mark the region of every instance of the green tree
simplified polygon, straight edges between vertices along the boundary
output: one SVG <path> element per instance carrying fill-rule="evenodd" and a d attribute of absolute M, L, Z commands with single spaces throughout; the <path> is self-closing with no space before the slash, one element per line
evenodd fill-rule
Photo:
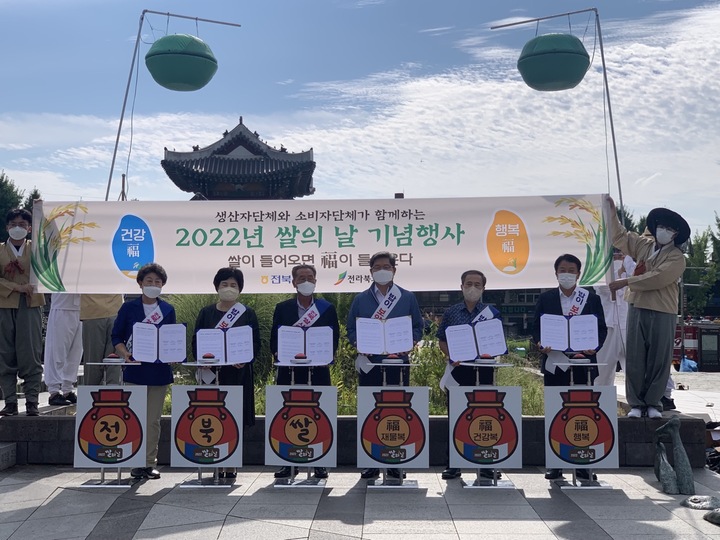
<path fill-rule="evenodd" d="M 700 316 L 704 314 L 706 306 L 710 298 L 713 287 L 717 279 L 717 265 L 712 259 L 712 233 L 709 227 L 704 231 L 696 233 L 692 238 L 689 244 L 686 259 L 688 269 L 684 273 L 683 279 L 685 284 L 685 294 L 687 301 L 687 310 L 689 314 Z"/>
<path fill-rule="evenodd" d="M 37 187 L 33 187 L 33 188 L 30 192 L 24 199 L 21 206 L 27 210 L 32 213 L 33 205 L 34 200 L 42 198 L 41 194 Z"/>
<path fill-rule="evenodd" d="M 0 173 L 0 219 L 2 219 L 3 226 L 0 229 L 0 241 L 3 242 L 7 240 L 8 236 L 4 222 L 6 214 L 12 209 L 21 206 L 23 198 L 24 191 L 19 189 L 11 179 L 5 173 L 3 169 Z"/>

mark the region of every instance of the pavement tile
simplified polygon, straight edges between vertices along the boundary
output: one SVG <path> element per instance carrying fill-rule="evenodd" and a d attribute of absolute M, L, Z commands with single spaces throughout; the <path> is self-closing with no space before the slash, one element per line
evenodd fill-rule
<path fill-rule="evenodd" d="M 513 520 L 512 513 L 508 513 L 507 519 L 484 519 L 480 520 L 470 519 L 455 519 L 454 524 L 459 534 L 478 534 L 499 535 L 507 533 L 531 535 L 542 534 L 551 534 L 552 532 L 545 524 L 542 520 Z"/>
<path fill-rule="evenodd" d="M 139 528 L 140 530 L 149 529 L 155 529 L 167 527 L 202 523 L 216 521 L 224 516 L 220 514 L 199 510 L 163 505 L 159 504 L 155 504 L 142 523 Z"/>
<path fill-rule="evenodd" d="M 415 533 L 407 534 L 397 533 L 399 534 L 391 533 L 371 533 L 362 535 L 363 540 L 441 540 L 459 540 L 459 535 L 456 533 L 428 534 L 421 534 Z"/>
<path fill-rule="evenodd" d="M 317 505 L 313 504 L 295 504 L 283 506 L 282 509 L 275 505 L 247 503 L 241 501 L 234 507 L 230 513 L 231 516 L 284 525 L 305 529 L 310 529 L 317 510 Z"/>
<path fill-rule="evenodd" d="M 686 522 L 678 518 L 672 517 L 673 518 L 661 521 L 646 521 L 643 519 L 623 519 L 617 520 L 599 519 L 595 522 L 614 538 L 625 539 L 630 534 L 639 536 L 644 535 L 648 535 L 657 538 L 666 535 L 685 535 L 689 536 L 698 535 L 701 539 L 704 535 L 694 527 Z"/>
<path fill-rule="evenodd" d="M 703 518 L 707 511 L 701 510 L 696 510 L 680 506 L 675 507 L 666 507 L 671 511 L 673 515 L 689 524 L 701 532 L 711 535 L 716 534 L 720 535 L 720 527 L 705 520 Z"/>
<path fill-rule="evenodd" d="M 308 540 L 351 540 L 363 538 L 359 535 L 346 535 L 338 533 L 331 532 L 327 532 L 316 530 L 311 530 L 308 537 Z"/>
<path fill-rule="evenodd" d="M 400 500 L 386 505 L 365 505 L 365 520 L 380 521 L 388 519 L 405 520 L 414 520 L 418 519 L 427 520 L 446 520 L 450 518 L 450 512 L 447 505 L 444 501 L 434 502 L 407 503 L 408 502 Z"/>
<path fill-rule="evenodd" d="M 228 514 L 244 494 L 240 491 L 230 488 L 186 488 L 176 487 L 161 498 L 157 503 L 165 505 L 213 512 L 224 516 Z"/>
<path fill-rule="evenodd" d="M 583 505 L 582 508 L 589 517 L 596 520 L 601 519 L 607 519 L 630 520 L 642 516 L 643 520 L 650 521 L 660 521 L 672 519 L 672 514 L 667 508 L 650 503 L 643 505 L 621 505 L 589 504 Z"/>
<path fill-rule="evenodd" d="M 0 524 L 5 523 L 20 522 L 29 518 L 46 499 L 39 499 L 37 500 L 21 501 L 13 502 L 3 505 L 3 509 L 0 513 Z"/>
<path fill-rule="evenodd" d="M 249 538 L 253 540 L 291 540 L 304 539 L 308 537 L 310 532 L 309 529 L 300 528 L 284 525 L 240 518 L 228 516 L 217 540 L 246 540 Z"/>
<path fill-rule="evenodd" d="M 394 534 L 398 535 L 437 534 L 456 534 L 456 528 L 450 520 L 444 521 L 424 520 L 410 520 L 400 521 L 396 519 L 370 520 L 366 517 L 363 529 L 363 538 L 372 534 Z"/>
<path fill-rule="evenodd" d="M 79 514 L 62 518 L 53 517 L 41 519 L 30 519 L 24 522 L 9 538 L 9 540 L 57 540 L 88 536 L 93 529 L 103 516 L 102 512 L 97 513 Z"/>
<path fill-rule="evenodd" d="M 18 521 L 16 522 L 8 522 L 0 524 L 0 540 L 6 540 L 22 525 L 23 521 Z"/>
<path fill-rule="evenodd" d="M 114 540 L 131 540 L 153 506 L 153 503 L 119 497 L 93 529 L 86 540 L 106 540 L 110 538 Z"/>
<path fill-rule="evenodd" d="M 13 484 L 0 488 L 0 508 L 4 508 L 22 501 L 31 501 L 44 500 L 51 496 L 58 488 L 52 484 L 39 482 L 34 482 L 30 483 L 24 482 L 25 483 Z"/>
<path fill-rule="evenodd" d="M 113 494 L 107 490 L 103 492 L 82 490 L 64 489 L 58 489 L 55 493 L 42 504 L 32 516 L 32 519 L 39 519 L 53 517 L 100 512 L 106 512 L 118 497 L 119 493 Z"/>
<path fill-rule="evenodd" d="M 510 517 L 514 520 L 536 520 L 540 519 L 536 511 L 530 505 L 524 506 L 514 506 L 510 509 L 497 505 L 478 506 L 464 505 L 451 505 L 449 508 L 452 519 L 456 520 L 459 519 L 468 520 L 501 519 Z"/>
<path fill-rule="evenodd" d="M 557 540 L 557 538 L 554 534 L 542 533 L 520 533 L 506 532 L 504 533 L 491 534 L 489 533 L 460 533 L 459 536 L 460 540 Z"/>
<path fill-rule="evenodd" d="M 363 529 L 363 518 L 361 514 L 359 523 L 354 520 L 350 522 L 342 519 L 335 519 L 317 518 L 312 522 L 311 533 L 314 532 L 335 535 L 342 537 L 347 537 L 358 538 L 362 537 Z"/>
<path fill-rule="evenodd" d="M 545 520 L 546 526 L 559 538 L 576 540 L 608 540 L 612 537 L 600 527 L 591 519 L 587 518 L 576 520 Z"/>
<path fill-rule="evenodd" d="M 208 522 L 200 524 L 190 524 L 166 527 L 155 529 L 146 529 L 138 531 L 132 538 L 138 540 L 162 539 L 165 540 L 207 540 L 217 538 L 221 532 L 223 525 L 223 520 Z"/>

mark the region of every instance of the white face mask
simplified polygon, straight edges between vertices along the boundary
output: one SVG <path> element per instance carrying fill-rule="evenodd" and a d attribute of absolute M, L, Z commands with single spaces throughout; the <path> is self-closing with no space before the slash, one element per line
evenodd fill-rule
<path fill-rule="evenodd" d="M 235 301 L 238 297 L 240 293 L 237 288 L 229 287 L 223 287 L 218 289 L 218 294 L 221 301 Z"/>
<path fill-rule="evenodd" d="M 578 277 L 576 274 L 566 273 L 559 273 L 557 276 L 558 281 L 560 286 L 565 289 L 570 289 L 575 286 Z"/>
<path fill-rule="evenodd" d="M 304 296 L 311 296 L 315 289 L 315 283 L 307 281 L 309 282 L 298 283 L 297 288 L 298 293 Z"/>
<path fill-rule="evenodd" d="M 658 226 L 656 229 L 656 233 L 655 236 L 657 243 L 663 246 L 668 244 L 672 242 L 674 238 L 675 234 L 662 227 Z"/>
<path fill-rule="evenodd" d="M 20 240 L 25 239 L 28 233 L 28 230 L 22 227 L 17 226 L 9 229 L 8 232 L 9 236 L 14 240 Z"/>
<path fill-rule="evenodd" d="M 142 290 L 144 295 L 149 298 L 151 299 L 155 299 L 160 296 L 162 289 L 161 287 L 149 286 L 143 286 Z"/>
<path fill-rule="evenodd" d="M 392 270 L 380 270 L 372 273 L 372 276 L 375 283 L 381 285 L 385 285 L 391 282 L 393 278 L 394 274 L 393 274 Z"/>
<path fill-rule="evenodd" d="M 474 303 L 478 302 L 482 296 L 483 290 L 472 286 L 462 288 L 463 296 L 465 300 L 469 302 Z"/>

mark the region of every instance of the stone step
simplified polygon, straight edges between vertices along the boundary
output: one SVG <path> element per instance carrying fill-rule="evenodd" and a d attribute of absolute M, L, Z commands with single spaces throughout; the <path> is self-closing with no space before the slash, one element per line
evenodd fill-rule
<path fill-rule="evenodd" d="M 0 444 L 0 470 L 4 470 L 16 465 L 17 445 L 13 442 L 5 442 Z"/>

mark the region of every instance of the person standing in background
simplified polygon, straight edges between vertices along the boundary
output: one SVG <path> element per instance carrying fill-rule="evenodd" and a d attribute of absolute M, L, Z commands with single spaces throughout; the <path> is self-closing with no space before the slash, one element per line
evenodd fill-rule
<path fill-rule="evenodd" d="M 82 340 L 82 327 L 80 319 L 80 295 L 68 293 L 52 293 L 51 298 L 51 304 L 48 319 L 45 339 L 44 362 L 45 382 L 50 394 L 49 404 L 55 406 L 66 406 L 77 402 L 77 395 L 72 391 L 77 379 L 78 369 L 83 355 Z"/>
<path fill-rule="evenodd" d="M 90 366 L 89 363 L 99 363 L 110 354 L 114 352 L 111 335 L 113 326 L 118 312 L 123 303 L 123 296 L 119 294 L 82 294 L 80 301 L 80 319 L 82 323 L 82 340 L 84 368 L 83 384 L 95 386 L 104 384 L 111 385 L 120 385 L 122 372 L 120 366 Z"/>
<path fill-rule="evenodd" d="M 8 240 L 0 246 L 0 386 L 6 404 L 0 412 L 0 416 L 13 416 L 18 414 L 17 393 L 17 378 L 23 379 L 23 390 L 25 395 L 27 416 L 39 416 L 38 402 L 42 378 L 42 307 L 45 303 L 44 295 L 35 292 L 33 285 L 29 283 L 31 270 L 31 241 L 26 239 L 31 230 L 32 216 L 26 209 L 12 209 L 6 216 L 6 226 L 9 236 Z"/>

